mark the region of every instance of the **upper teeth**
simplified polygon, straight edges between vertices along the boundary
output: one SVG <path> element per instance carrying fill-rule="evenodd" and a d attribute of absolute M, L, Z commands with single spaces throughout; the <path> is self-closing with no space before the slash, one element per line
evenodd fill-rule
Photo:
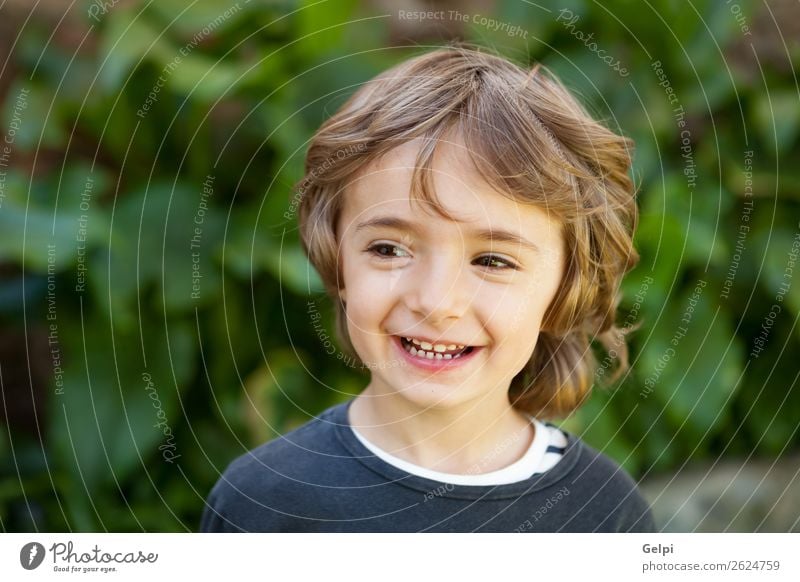
<path fill-rule="evenodd" d="M 448 351 L 459 350 L 467 347 L 463 345 L 451 344 L 448 345 L 444 344 L 432 344 L 424 341 L 420 341 L 414 338 L 406 337 L 405 339 L 410 342 L 421 347 L 422 350 L 428 351 L 432 350 L 435 352 L 443 352 Z"/>

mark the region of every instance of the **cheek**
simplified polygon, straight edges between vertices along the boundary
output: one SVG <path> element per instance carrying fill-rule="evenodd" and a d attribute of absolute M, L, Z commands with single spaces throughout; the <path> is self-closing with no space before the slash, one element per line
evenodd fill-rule
<path fill-rule="evenodd" d="M 391 294 L 386 291 L 385 277 L 378 276 L 366 269 L 355 269 L 353 273 L 345 272 L 345 281 L 348 323 L 352 333 L 362 333 L 367 330 L 374 334 L 377 326 L 379 327 L 388 314 L 392 304 Z"/>
<path fill-rule="evenodd" d="M 485 294 L 476 303 L 481 314 L 481 318 L 497 341 L 505 342 L 505 346 L 516 345 L 526 350 L 532 349 L 538 336 L 542 321 L 547 308 L 550 295 L 535 282 L 522 285 L 517 288 L 509 288 L 493 293 L 491 297 Z"/>
<path fill-rule="evenodd" d="M 400 268 L 391 268 L 385 265 L 378 265 L 372 260 L 367 257 L 348 253 L 347 260 L 343 263 L 341 272 L 348 299 L 357 297 L 362 300 L 367 300 L 372 302 L 386 300 L 400 291 L 402 278 L 408 270 Z"/>
<path fill-rule="evenodd" d="M 497 305 L 493 315 L 487 313 L 489 333 L 499 349 L 497 354 L 508 378 L 512 378 L 521 371 L 529 361 L 535 349 L 539 337 L 542 320 L 547 306 L 541 299 L 541 290 L 536 286 L 528 286 L 514 292 L 507 292 L 505 298 Z"/>

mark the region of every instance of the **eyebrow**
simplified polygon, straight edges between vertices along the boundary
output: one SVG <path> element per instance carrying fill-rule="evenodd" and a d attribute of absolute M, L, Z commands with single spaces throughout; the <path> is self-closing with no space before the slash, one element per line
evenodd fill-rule
<path fill-rule="evenodd" d="M 506 242 L 520 245 L 538 253 L 540 251 L 539 247 L 532 242 L 515 233 L 506 230 L 490 229 L 481 229 L 472 231 L 472 236 L 479 240 L 490 242 Z M 374 228 L 388 228 L 408 231 L 419 234 L 419 228 L 413 223 L 399 217 L 385 216 L 378 216 L 360 223 L 356 227 L 355 232 L 365 229 Z"/>

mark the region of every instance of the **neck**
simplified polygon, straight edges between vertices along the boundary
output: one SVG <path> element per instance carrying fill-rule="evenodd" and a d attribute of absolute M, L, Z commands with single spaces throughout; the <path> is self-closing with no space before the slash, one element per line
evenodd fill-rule
<path fill-rule="evenodd" d="M 482 474 L 500 469 L 511 464 L 523 456 L 529 447 L 534 435 L 534 427 L 528 418 L 509 404 L 505 389 L 494 397 L 490 394 L 479 400 L 445 408 L 421 407 L 396 393 L 379 393 L 371 384 L 351 404 L 349 413 L 351 425 L 370 442 L 392 455 L 417 465 L 436 471 L 455 474 Z"/>

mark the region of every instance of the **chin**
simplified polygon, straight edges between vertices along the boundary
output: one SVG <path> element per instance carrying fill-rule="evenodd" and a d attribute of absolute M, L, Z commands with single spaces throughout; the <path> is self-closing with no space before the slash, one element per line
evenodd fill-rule
<path fill-rule="evenodd" d="M 445 410 L 456 408 L 475 398 L 467 386 L 461 385 L 445 385 L 423 381 L 397 391 L 398 394 L 415 406 L 426 409 Z"/>

